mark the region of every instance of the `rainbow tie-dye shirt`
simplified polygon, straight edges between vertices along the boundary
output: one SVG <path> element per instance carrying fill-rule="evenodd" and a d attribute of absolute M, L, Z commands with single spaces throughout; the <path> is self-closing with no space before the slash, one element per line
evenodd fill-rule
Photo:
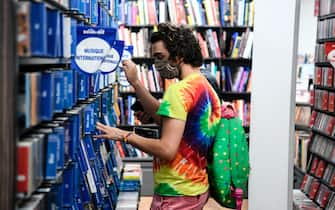
<path fill-rule="evenodd" d="M 215 92 L 204 76 L 199 73 L 193 73 L 177 83 L 173 84 L 169 87 L 164 95 L 163 100 L 156 114 L 163 116 L 186 121 L 185 128 L 178 151 L 174 159 L 169 162 L 154 158 L 154 169 L 155 193 L 164 196 L 178 196 L 185 195 L 192 196 L 202 194 L 208 190 L 207 162 L 206 158 L 208 150 L 212 146 L 221 115 L 220 101 Z"/>

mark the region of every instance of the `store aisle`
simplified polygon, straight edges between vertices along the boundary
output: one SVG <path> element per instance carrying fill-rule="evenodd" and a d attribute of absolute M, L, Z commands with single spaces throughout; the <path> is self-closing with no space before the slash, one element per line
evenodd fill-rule
<path fill-rule="evenodd" d="M 139 206 L 139 210 L 148 210 L 150 209 L 150 205 L 152 200 L 152 197 L 141 197 L 140 200 Z M 209 199 L 209 200 L 206 205 L 204 209 L 205 210 L 230 210 L 222 207 L 217 204 L 213 199 Z M 247 210 L 248 208 L 248 200 L 244 200 L 242 210 Z"/>

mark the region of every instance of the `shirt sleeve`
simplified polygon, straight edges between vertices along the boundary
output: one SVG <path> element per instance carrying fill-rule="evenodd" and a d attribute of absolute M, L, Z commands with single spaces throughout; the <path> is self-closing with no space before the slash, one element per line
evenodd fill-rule
<path fill-rule="evenodd" d="M 186 121 L 187 115 L 187 110 L 186 112 L 184 101 L 179 89 L 180 89 L 178 85 L 171 85 L 167 90 L 164 95 L 163 100 L 157 112 L 158 115 L 162 116 L 181 120 Z"/>

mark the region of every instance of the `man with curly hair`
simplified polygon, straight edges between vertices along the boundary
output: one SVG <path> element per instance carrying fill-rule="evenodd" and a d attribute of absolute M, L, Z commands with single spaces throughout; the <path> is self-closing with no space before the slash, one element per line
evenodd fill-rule
<path fill-rule="evenodd" d="M 203 60 L 199 43 L 190 29 L 182 26 L 178 27 L 168 23 L 158 24 L 158 31 L 153 33 L 151 37 L 151 53 L 155 60 L 154 65 L 162 78 L 167 79 L 178 78 L 180 82 L 170 85 L 165 92 L 161 103 L 150 94 L 141 83 L 137 75 L 136 65 L 131 60 L 123 61 L 123 67 L 129 82 L 134 88 L 137 96 L 141 102 L 145 112 L 149 113 L 162 127 L 161 139 L 144 138 L 139 135 L 98 123 L 97 128 L 103 133 L 99 137 L 115 140 L 124 141 L 136 147 L 145 152 L 154 156 L 154 195 L 151 209 L 171 209 L 175 210 L 202 209 L 208 198 L 208 177 L 206 169 L 207 165 L 207 154 L 213 144 L 214 139 L 221 116 L 220 101 L 216 93 L 205 77 L 201 74 L 200 70 Z"/>

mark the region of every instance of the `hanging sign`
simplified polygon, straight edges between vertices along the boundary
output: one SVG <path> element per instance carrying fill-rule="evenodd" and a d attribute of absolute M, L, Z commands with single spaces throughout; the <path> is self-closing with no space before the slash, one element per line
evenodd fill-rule
<path fill-rule="evenodd" d="M 74 68 L 84 72 L 90 74 L 96 73 L 97 71 L 101 71 L 105 73 L 111 72 L 115 70 L 119 63 L 122 55 L 123 47 L 123 41 L 115 41 L 117 29 L 115 28 L 94 27 L 82 26 L 78 26 L 77 29 L 77 39 L 75 55 L 72 61 Z"/>
<path fill-rule="evenodd" d="M 108 53 L 102 61 L 98 69 L 104 73 L 108 73 L 116 70 L 116 69 L 119 65 L 124 49 L 124 41 L 118 40 L 114 40 Z"/>

